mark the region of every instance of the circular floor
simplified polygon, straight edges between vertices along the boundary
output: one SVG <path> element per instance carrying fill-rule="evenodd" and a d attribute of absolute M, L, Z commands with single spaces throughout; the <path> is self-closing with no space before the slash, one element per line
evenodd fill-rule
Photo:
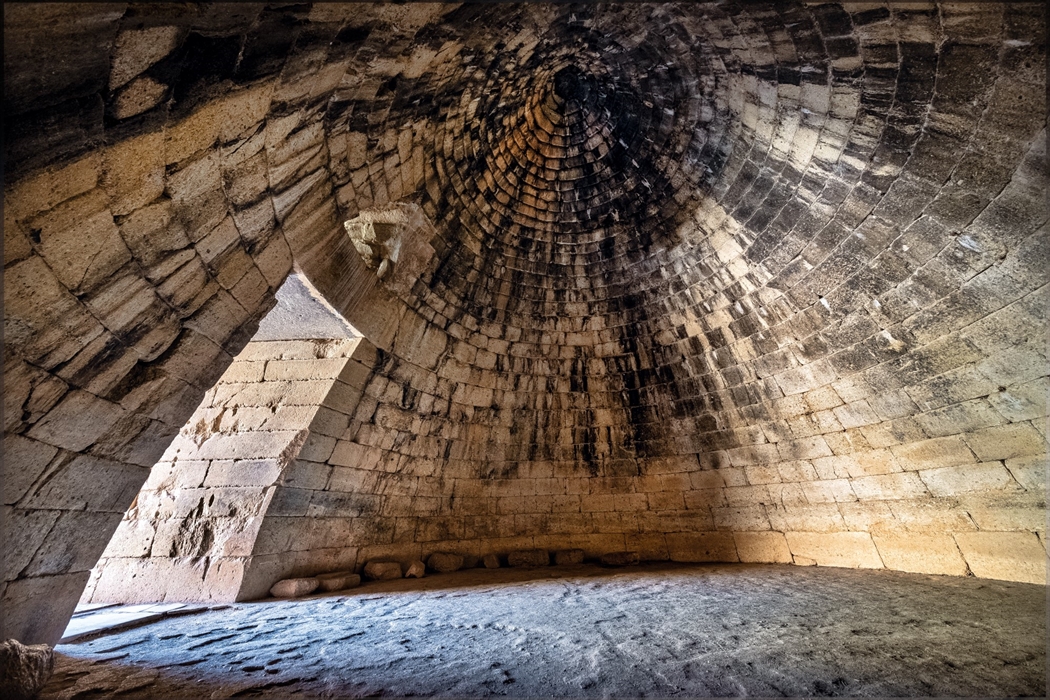
<path fill-rule="evenodd" d="M 902 696 L 1046 696 L 1046 588 L 1038 585 L 888 572 L 764 565 L 651 565 L 612 570 L 586 565 L 535 570 L 472 570 L 422 579 L 369 584 L 346 592 L 290 601 L 262 601 L 170 619 L 78 644 L 59 645 L 56 672 L 41 698 L 134 697 L 341 697 L 431 695 L 466 698 L 495 695 L 522 697 Z"/>

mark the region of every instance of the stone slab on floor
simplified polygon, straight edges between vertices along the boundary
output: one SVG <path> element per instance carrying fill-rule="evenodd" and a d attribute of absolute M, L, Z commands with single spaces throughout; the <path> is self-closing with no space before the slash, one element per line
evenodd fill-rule
<path fill-rule="evenodd" d="M 104 633 L 122 630 L 156 621 L 173 614 L 186 615 L 208 610 L 210 606 L 181 603 L 155 603 L 151 604 L 119 605 L 95 604 L 78 607 L 62 636 L 60 644 L 75 643 Z"/>

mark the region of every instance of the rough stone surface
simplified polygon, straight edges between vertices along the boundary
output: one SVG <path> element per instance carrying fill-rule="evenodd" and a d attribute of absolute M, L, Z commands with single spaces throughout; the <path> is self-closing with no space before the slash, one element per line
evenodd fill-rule
<path fill-rule="evenodd" d="M 482 562 L 485 569 L 495 569 L 500 568 L 501 565 L 499 556 L 493 553 L 487 553 L 482 558 Z"/>
<path fill-rule="evenodd" d="M 299 578 L 285 579 L 277 582 L 270 588 L 270 592 L 274 597 L 289 598 L 296 598 L 312 593 L 320 587 L 321 583 L 318 578 Z"/>
<path fill-rule="evenodd" d="M 429 568 L 438 573 L 447 573 L 459 570 L 464 567 L 464 557 L 460 554 L 445 552 L 435 552 L 429 556 L 426 563 Z"/>
<path fill-rule="evenodd" d="M 350 571 L 344 571 L 321 574 L 315 577 L 320 583 L 318 590 L 326 592 L 337 591 L 358 587 L 361 582 L 361 576 Z"/>
<path fill-rule="evenodd" d="M 1038 585 L 883 571 L 753 565 L 645 565 L 631 569 L 573 568 L 470 570 L 416 580 L 378 582 L 347 594 L 233 605 L 226 610 L 169 618 L 148 626 L 57 649 L 56 674 L 42 696 L 54 700 L 86 696 L 167 697 L 286 697 L 449 695 L 473 698 L 505 693 L 512 697 L 883 697 L 1040 697 L 1046 690 L 1046 589 Z"/>
<path fill-rule="evenodd" d="M 0 696 L 9 700 L 29 700 L 35 698 L 51 677 L 54 666 L 54 649 L 47 645 L 24 645 L 16 640 L 8 639 L 0 643 Z"/>
<path fill-rule="evenodd" d="M 553 560 L 555 565 L 574 565 L 583 563 L 585 552 L 581 549 L 570 549 L 568 550 L 558 550 L 553 553 Z"/>
<path fill-rule="evenodd" d="M 402 577 L 402 567 L 400 563 L 392 561 L 370 561 L 365 566 L 363 572 L 364 578 L 372 580 L 385 580 L 398 579 Z"/>
<path fill-rule="evenodd" d="M 548 551 L 544 549 L 532 549 L 528 550 L 518 550 L 510 552 L 507 557 L 508 566 L 513 567 L 533 567 L 548 566 L 550 563 L 550 556 Z"/>
<path fill-rule="evenodd" d="M 640 560 L 640 556 L 638 552 L 630 551 L 622 551 L 620 552 L 610 552 L 601 555 L 599 559 L 600 563 L 605 566 L 616 567 L 620 567 L 639 564 Z"/>
<path fill-rule="evenodd" d="M 426 565 L 422 562 L 417 560 L 411 563 L 405 573 L 405 578 L 424 578 L 426 571 Z"/>

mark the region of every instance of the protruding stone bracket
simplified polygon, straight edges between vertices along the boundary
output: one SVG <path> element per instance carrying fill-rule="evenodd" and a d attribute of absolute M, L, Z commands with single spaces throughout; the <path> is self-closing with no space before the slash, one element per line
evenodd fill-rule
<path fill-rule="evenodd" d="M 355 218 L 344 222 L 344 226 L 354 246 L 367 268 L 375 271 L 377 276 L 387 288 L 399 295 L 407 295 L 423 270 L 435 253 L 430 241 L 436 233 L 434 226 L 419 206 L 411 203 L 393 203 L 380 207 L 364 210 Z"/>

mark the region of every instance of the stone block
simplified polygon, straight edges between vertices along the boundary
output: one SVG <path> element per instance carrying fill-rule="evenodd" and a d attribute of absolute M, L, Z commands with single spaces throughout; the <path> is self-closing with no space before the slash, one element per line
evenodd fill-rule
<path fill-rule="evenodd" d="M 409 565 L 404 578 L 421 578 L 425 576 L 426 567 L 422 561 L 415 560 Z"/>
<path fill-rule="evenodd" d="M 19 347 L 22 357 L 44 369 L 50 369 L 68 360 L 103 332 L 103 327 L 56 277 L 41 257 L 34 255 L 5 268 L 3 281 L 5 325 L 5 342 Z M 6 383 L 7 368 L 16 361 L 10 356 L 5 362 L 5 394 L 11 390 Z"/>
<path fill-rule="evenodd" d="M 21 576 L 48 576 L 89 570 L 95 565 L 121 520 L 122 514 L 118 512 L 64 511 L 52 527 L 27 568 L 21 572 Z"/>
<path fill-rule="evenodd" d="M 529 549 L 509 552 L 507 560 L 510 567 L 535 567 L 548 566 L 550 562 L 549 552 L 544 549 Z"/>
<path fill-rule="evenodd" d="M 809 503 L 851 502 L 857 500 L 857 496 L 851 487 L 849 479 L 828 479 L 802 483 L 800 487 Z"/>
<path fill-rule="evenodd" d="M 3 461 L 0 465 L 0 493 L 2 493 L 2 503 L 6 505 L 14 504 L 21 499 L 58 453 L 58 449 L 39 441 L 8 433 L 3 439 Z"/>
<path fill-rule="evenodd" d="M 662 533 L 659 521 L 654 522 L 646 519 L 638 523 L 636 528 L 639 532 L 629 532 L 625 534 L 625 546 L 627 550 L 638 552 L 641 561 L 663 561 L 669 559 L 667 544 L 667 537 Z M 643 519 L 646 514 L 642 514 Z"/>
<path fill-rule="evenodd" d="M 30 221 L 28 226 L 39 232 L 38 250 L 60 281 L 74 293 L 86 291 L 108 279 L 110 275 L 131 260 L 131 254 L 121 238 L 108 204 L 108 196 L 99 189 L 71 200 Z"/>
<path fill-rule="evenodd" d="M 909 534 L 907 535 L 873 535 L 872 538 L 886 568 L 895 570 L 919 573 L 966 576 L 966 565 L 951 535 L 927 535 Z"/>
<path fill-rule="evenodd" d="M 178 163 L 210 146 L 215 142 L 222 127 L 222 102 L 217 102 L 206 105 L 184 119 L 168 128 L 165 133 L 165 145 L 164 149 L 165 163 L 170 164 Z"/>
<path fill-rule="evenodd" d="M 482 559 L 483 566 L 487 569 L 493 569 L 500 568 L 500 561 L 499 556 L 493 553 L 488 553 L 483 556 Z"/>
<path fill-rule="evenodd" d="M 270 594 L 275 597 L 286 598 L 295 598 L 304 596 L 312 593 L 320 587 L 320 581 L 316 578 L 294 578 L 281 580 L 274 584 L 270 589 Z"/>
<path fill-rule="evenodd" d="M 732 534 L 727 532 L 699 532 L 697 533 L 667 533 L 666 538 L 669 558 L 673 561 L 680 562 L 734 562 L 739 560 L 734 539 Z"/>
<path fill-rule="evenodd" d="M 0 695 L 8 700 L 31 700 L 37 696 L 52 675 L 54 664 L 54 652 L 52 647 L 46 644 L 32 645 L 24 645 L 14 639 L 8 639 L 0 643 Z"/>
<path fill-rule="evenodd" d="M 398 579 L 402 578 L 402 569 L 401 564 L 395 561 L 374 561 L 367 562 L 364 568 L 364 578 L 372 580 L 383 580 Z"/>
<path fill-rule="evenodd" d="M 1021 500 L 1017 501 L 1004 497 L 997 498 L 982 497 L 978 499 L 961 499 L 958 504 L 959 510 L 965 511 L 966 515 L 977 525 L 976 529 L 984 531 L 1023 531 L 1046 532 L 1047 516 L 1044 503 L 1041 497 L 1037 496 L 1027 501 Z M 975 528 L 965 528 L 970 530 Z"/>
<path fill-rule="evenodd" d="M 445 552 L 435 552 L 427 558 L 427 566 L 433 571 L 440 573 L 449 573 L 463 568 L 464 562 L 464 557 L 460 554 Z"/>
<path fill-rule="evenodd" d="M 267 363 L 264 379 L 268 381 L 332 380 L 338 377 L 348 359 L 339 357 L 304 360 L 272 360 Z"/>
<path fill-rule="evenodd" d="M 784 534 L 777 532 L 734 532 L 733 536 L 739 561 L 753 563 L 792 563 L 792 557 Z"/>
<path fill-rule="evenodd" d="M 141 467 L 80 454 L 55 471 L 53 476 L 26 497 L 22 504 L 27 508 L 74 510 L 89 510 L 116 513 L 123 513 L 135 498 L 148 475 L 148 470 Z"/>
<path fill-rule="evenodd" d="M 95 188 L 98 182 L 101 162 L 100 154 L 95 152 L 78 159 L 69 164 L 53 169 L 46 170 L 22 180 L 13 187 L 5 187 L 4 198 L 5 217 L 9 209 L 14 218 L 23 219 L 54 208 L 59 204 Z"/>
<path fill-rule="evenodd" d="M 1029 423 L 1019 423 L 1000 426 L 977 431 L 965 435 L 964 439 L 981 461 L 1002 460 L 1031 455 L 1045 454 L 1047 450 L 1046 439 Z"/>
<path fill-rule="evenodd" d="M 8 582 L 0 595 L 0 607 L 4 614 L 0 616 L 0 639 L 17 639 L 27 644 L 57 644 L 87 583 L 91 572 L 84 571 L 75 573 L 52 576 L 24 578 Z"/>
<path fill-rule="evenodd" d="M 1044 454 L 1010 459 L 1005 462 L 1006 468 L 1010 471 L 1016 481 L 1026 490 L 1034 492 L 1046 492 L 1048 480 L 1047 458 Z"/>
<path fill-rule="evenodd" d="M 869 534 L 865 532 L 838 532 L 824 533 L 802 532 L 787 532 L 786 537 L 790 551 L 797 562 L 800 558 L 812 561 L 821 566 L 835 566 L 849 568 L 883 568 L 883 563 Z"/>
<path fill-rule="evenodd" d="M 102 185 L 109 195 L 114 214 L 121 216 L 129 214 L 138 208 L 154 202 L 164 191 L 163 133 L 158 131 L 118 142 L 106 148 L 103 154 L 103 166 Z"/>
<path fill-rule="evenodd" d="M 903 469 L 912 471 L 965 464 L 977 461 L 967 444 L 959 436 L 951 436 L 892 446 L 890 450 L 894 455 Z"/>
<path fill-rule="evenodd" d="M 315 577 L 319 583 L 319 590 L 328 592 L 342 590 L 359 586 L 361 581 L 361 576 L 350 571 L 342 571 L 322 574 Z"/>
<path fill-rule="evenodd" d="M 1032 583 L 1045 585 L 1047 581 L 1047 553 L 1037 535 L 1031 532 L 970 532 L 954 534 L 955 539 L 970 570 L 977 577 Z"/>
<path fill-rule="evenodd" d="M 640 557 L 638 552 L 630 551 L 621 551 L 619 552 L 610 552 L 602 554 L 599 558 L 600 565 L 608 567 L 619 567 L 632 565 L 636 565 L 640 563 Z"/>
<path fill-rule="evenodd" d="M 584 551 L 581 549 L 570 549 L 566 550 L 558 550 L 554 552 L 554 565 L 574 565 L 581 564 L 584 559 Z"/>
<path fill-rule="evenodd" d="M 797 531 L 804 532 L 833 532 L 845 529 L 844 523 L 838 507 L 833 503 L 823 504 L 796 505 L 792 506 L 782 505 L 765 506 L 771 529 L 783 532 Z"/>
<path fill-rule="evenodd" d="M 999 462 L 991 462 L 921 471 L 917 473 L 934 497 L 952 496 L 962 493 L 985 491 L 1011 491 L 1020 490 L 1020 486 L 1012 477 L 1010 472 Z"/>
<path fill-rule="evenodd" d="M 849 484 L 859 500 L 891 500 L 915 498 L 921 498 L 927 494 L 925 486 L 916 473 L 912 472 L 863 477 L 854 479 Z"/>
<path fill-rule="evenodd" d="M 26 510 L 15 508 L 3 507 L 0 511 L 0 525 L 5 533 L 4 544 L 0 552 L 0 580 L 9 581 L 18 578 L 20 573 L 30 564 L 38 550 L 43 546 L 54 524 L 61 515 L 61 511 L 53 510 Z"/>

